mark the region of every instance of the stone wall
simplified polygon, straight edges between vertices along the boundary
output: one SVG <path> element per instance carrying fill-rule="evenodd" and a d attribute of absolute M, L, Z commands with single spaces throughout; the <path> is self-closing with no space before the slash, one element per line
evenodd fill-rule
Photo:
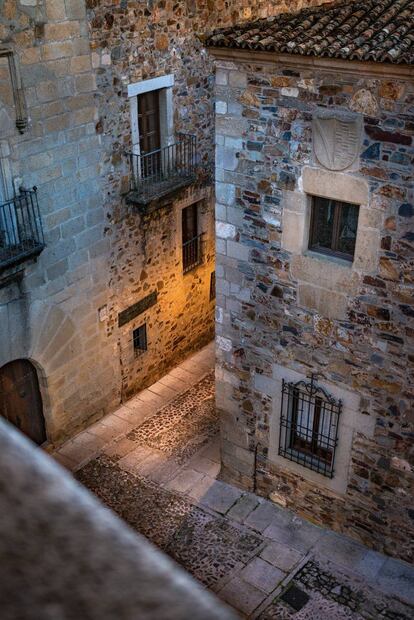
<path fill-rule="evenodd" d="M 86 0 L 93 65 L 97 82 L 99 117 L 96 128 L 102 138 L 106 154 L 104 171 L 106 204 L 111 230 L 111 297 L 108 304 L 108 333 L 116 337 L 121 356 L 122 392 L 124 397 L 158 379 L 166 370 L 213 336 L 213 305 L 209 300 L 210 277 L 214 267 L 214 247 L 212 226 L 214 206 L 211 196 L 214 160 L 214 66 L 196 34 L 246 18 L 266 16 L 290 8 L 303 6 L 303 2 L 282 3 L 278 2 L 217 2 L 180 0 L 176 2 L 101 2 L 97 0 Z M 128 85 L 167 74 L 174 74 L 174 129 L 176 133 L 194 134 L 197 139 L 198 180 L 191 190 L 171 199 L 169 207 L 151 216 L 142 217 L 132 209 L 128 209 L 119 197 L 128 188 L 128 171 L 125 152 L 131 149 L 131 113 L 127 90 Z M 194 202 L 203 200 L 205 241 L 203 266 L 183 278 L 180 258 L 180 232 L 179 213 L 184 203 L 189 204 L 189 196 Z M 159 303 L 122 330 L 117 330 L 118 313 L 145 296 L 147 290 L 159 290 Z M 134 328 L 145 321 L 152 331 L 151 353 L 135 358 L 131 354 L 131 335 Z"/>
<path fill-rule="evenodd" d="M 101 162 L 103 158 L 102 139 L 95 129 L 98 116 L 95 98 L 96 85 L 91 63 L 85 8 L 82 0 L 9 1 L 0 2 L 0 40 L 15 51 L 28 109 L 29 125 L 25 133 L 20 134 L 15 127 L 15 108 L 8 69 L 3 62 L 0 68 L 0 100 L 2 168 L 11 198 L 15 188 L 37 186 L 40 210 L 44 226 L 46 247 L 36 262 L 26 263 L 23 277 L 0 289 L 0 366 L 14 359 L 29 357 L 38 368 L 48 435 L 53 440 L 72 432 L 92 417 L 100 416 L 120 401 L 120 389 L 116 379 L 119 374 L 119 361 L 98 318 L 98 309 L 107 302 L 109 239 L 104 231 L 105 219 L 100 186 Z M 10 274 L 2 272 L 2 278 Z"/>
<path fill-rule="evenodd" d="M 413 490 L 412 435 L 413 427 L 412 386 L 413 339 L 412 220 L 414 213 L 412 190 L 413 124 L 408 112 L 413 95 L 412 82 L 403 75 L 387 77 L 387 68 L 374 74 L 353 68 L 315 69 L 306 64 L 265 66 L 252 58 L 251 65 L 218 61 L 216 137 L 217 145 L 217 322 L 218 368 L 217 397 L 223 420 L 223 474 L 227 480 L 272 497 L 318 523 L 349 534 L 384 552 L 412 561 L 413 515 L 411 501 Z M 357 403 L 344 409 L 343 420 L 352 439 L 348 461 L 339 461 L 346 488 L 277 456 L 274 422 L 280 397 L 281 376 L 308 376 L 317 372 L 319 381 L 349 395 Z M 356 254 L 352 267 L 307 253 L 306 237 L 308 205 L 307 193 L 325 194 L 334 191 L 361 204 Z M 319 106 L 357 112 L 363 116 L 364 132 L 359 158 L 347 172 L 336 174 L 325 172 L 314 158 L 312 144 L 312 115 Z"/>
<path fill-rule="evenodd" d="M 6 60 L 0 58 L 1 140 L 2 168 L 7 168 L 9 195 L 19 186 L 37 186 L 47 245 L 37 261 L 26 262 L 24 275 L 1 289 L 0 312 L 2 324 L 0 351 L 0 366 L 17 358 L 30 358 L 38 369 L 49 439 L 58 441 L 114 407 L 123 398 L 159 377 L 165 370 L 213 335 L 213 307 L 208 296 L 211 273 L 215 266 L 212 232 L 213 204 L 211 198 L 213 155 L 213 66 L 194 33 L 239 20 L 301 6 L 304 2 L 198 2 L 63 0 L 0 0 L 0 41 L 14 50 L 20 69 L 29 118 L 29 129 L 20 136 L 15 126 L 15 108 Z M 174 115 L 175 130 L 198 135 L 198 181 L 189 192 L 182 192 L 166 209 L 151 218 L 144 218 L 122 199 L 130 181 L 125 155 L 131 144 L 130 106 L 127 95 L 128 84 L 168 73 L 175 74 Z M 177 220 L 180 208 L 190 198 L 204 201 L 205 240 L 203 266 L 183 279 L 177 251 L 179 226 Z M 131 336 L 135 323 L 118 330 L 118 313 L 140 300 L 147 290 L 159 289 L 159 304 L 139 318 L 151 323 L 153 351 L 137 360 L 131 358 Z"/>

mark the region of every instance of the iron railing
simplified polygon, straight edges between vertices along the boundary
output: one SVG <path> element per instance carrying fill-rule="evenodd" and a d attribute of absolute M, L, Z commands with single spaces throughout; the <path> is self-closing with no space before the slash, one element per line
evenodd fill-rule
<path fill-rule="evenodd" d="M 196 137 L 189 135 L 180 135 L 176 142 L 166 147 L 147 153 L 139 155 L 131 153 L 128 154 L 131 174 L 131 188 L 134 201 L 145 204 L 157 198 L 164 196 L 180 187 L 184 187 L 194 182 L 196 173 Z"/>
<path fill-rule="evenodd" d="M 280 426 L 279 455 L 330 478 L 334 477 L 334 469 L 335 453 L 338 441 L 338 434 L 339 418 L 342 408 L 342 402 L 335 399 L 322 388 L 316 385 L 313 374 L 310 382 L 300 381 L 296 383 L 282 382 L 282 396 Z"/>
<path fill-rule="evenodd" d="M 183 259 L 183 273 L 187 273 L 202 263 L 202 250 L 201 246 L 202 238 L 202 234 L 200 234 L 188 241 L 183 243 L 182 249 Z"/>
<path fill-rule="evenodd" d="M 31 190 L 21 190 L 20 195 L 0 205 L 0 268 L 4 268 L 22 261 L 29 257 L 40 253 L 44 247 L 44 237 L 37 196 L 37 188 L 35 187 Z"/>

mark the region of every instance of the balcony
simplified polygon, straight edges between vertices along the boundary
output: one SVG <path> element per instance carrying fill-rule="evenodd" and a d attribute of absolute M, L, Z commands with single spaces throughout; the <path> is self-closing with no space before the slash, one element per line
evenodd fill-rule
<path fill-rule="evenodd" d="M 18 264 L 31 257 L 36 256 L 40 253 L 45 246 L 42 226 L 38 204 L 37 189 L 35 186 L 32 190 L 21 190 L 20 195 L 0 205 L 0 269 L 5 269 L 13 265 Z"/>
<path fill-rule="evenodd" d="M 145 208 L 152 204 L 162 206 L 162 199 L 181 189 L 194 183 L 196 176 L 196 136 L 181 135 L 175 143 L 166 147 L 141 155 L 128 153 L 131 176 L 131 190 L 128 195 L 127 201 Z"/>

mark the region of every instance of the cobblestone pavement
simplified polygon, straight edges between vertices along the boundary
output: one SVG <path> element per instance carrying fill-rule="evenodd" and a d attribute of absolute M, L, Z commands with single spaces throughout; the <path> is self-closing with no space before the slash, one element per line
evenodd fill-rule
<path fill-rule="evenodd" d="M 410 620 L 414 615 L 414 568 L 372 551 L 348 538 L 317 527 L 264 499 L 242 491 L 217 479 L 220 468 L 217 418 L 214 405 L 214 353 L 211 344 L 115 412 L 76 437 L 55 453 L 55 457 L 67 467 L 75 471 L 77 478 L 131 525 L 186 568 L 190 573 L 238 611 L 242 617 L 264 620 L 360 620 Z"/>

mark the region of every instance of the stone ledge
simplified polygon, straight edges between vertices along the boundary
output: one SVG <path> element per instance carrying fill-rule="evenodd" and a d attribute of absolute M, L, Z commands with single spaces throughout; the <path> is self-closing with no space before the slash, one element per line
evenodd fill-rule
<path fill-rule="evenodd" d="M 346 173 L 333 172 L 326 170 L 304 166 L 302 176 L 302 182 L 304 191 L 309 194 L 324 197 L 330 199 L 343 201 L 359 205 L 367 205 L 369 201 L 369 187 L 367 182 L 363 179 L 352 176 Z"/>

